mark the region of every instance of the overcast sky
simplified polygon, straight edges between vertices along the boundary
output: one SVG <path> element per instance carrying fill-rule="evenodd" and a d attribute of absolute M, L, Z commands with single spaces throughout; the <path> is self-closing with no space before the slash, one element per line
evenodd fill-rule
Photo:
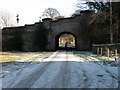
<path fill-rule="evenodd" d="M 13 16 L 16 17 L 16 14 L 19 14 L 20 22 L 19 26 L 20 25 L 29 24 L 33 24 L 34 22 L 38 22 L 39 20 L 39 16 L 41 16 L 43 11 L 47 8 L 52 7 L 50 8 L 55 8 L 59 11 L 61 15 L 63 15 L 67 17 L 71 15 L 75 11 L 76 7 L 75 7 L 77 0 L 0 0 L 1 5 L 0 6 L 0 10 L 7 10 L 11 12 L 12 14 L 13 12 Z"/>

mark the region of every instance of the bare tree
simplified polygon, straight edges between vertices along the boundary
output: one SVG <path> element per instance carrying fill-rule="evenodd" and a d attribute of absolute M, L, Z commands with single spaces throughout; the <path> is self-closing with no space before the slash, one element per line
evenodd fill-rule
<path fill-rule="evenodd" d="M 79 10 L 79 11 L 88 9 L 87 5 L 86 4 L 86 0 L 77 0 L 77 2 L 76 6 L 77 10 L 75 11 Z"/>
<path fill-rule="evenodd" d="M 12 14 L 8 11 L 0 11 L 0 27 L 6 27 L 15 26 L 15 22 L 13 20 Z"/>
<path fill-rule="evenodd" d="M 60 16 L 60 13 L 54 8 L 49 8 L 45 9 L 45 11 L 43 13 L 42 17 L 46 18 L 50 18 L 54 20 L 54 18 Z"/>
<path fill-rule="evenodd" d="M 55 19 L 53 20 L 56 20 L 66 17 L 64 16 L 58 16 L 53 18 Z"/>

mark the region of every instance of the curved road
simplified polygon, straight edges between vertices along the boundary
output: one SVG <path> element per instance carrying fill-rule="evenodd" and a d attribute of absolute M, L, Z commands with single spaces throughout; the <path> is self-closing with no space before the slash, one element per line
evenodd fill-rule
<path fill-rule="evenodd" d="M 11 75 L 6 76 L 6 78 L 3 78 L 3 87 L 6 88 L 109 88 L 118 87 L 118 79 L 117 74 L 113 74 L 115 73 L 109 71 L 108 69 L 101 65 L 90 62 L 86 62 L 82 61 L 82 63 L 79 58 L 75 56 L 74 56 L 72 52 L 61 51 L 57 51 L 51 56 L 47 59 L 43 60 L 45 61 L 39 64 L 31 66 L 26 68 L 21 71 L 16 72 Z M 11 77 L 8 81 L 7 77 Z M 9 83 L 5 85 L 4 83 Z"/>

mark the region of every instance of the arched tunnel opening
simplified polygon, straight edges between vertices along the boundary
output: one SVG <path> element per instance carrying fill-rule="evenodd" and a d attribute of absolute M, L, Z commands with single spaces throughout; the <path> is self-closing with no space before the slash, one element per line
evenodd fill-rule
<path fill-rule="evenodd" d="M 76 39 L 75 35 L 74 35 L 71 33 L 67 33 L 69 32 L 65 33 L 59 33 L 61 34 L 57 35 L 56 40 L 56 50 L 76 50 L 76 46 L 77 48 L 76 43 Z"/>

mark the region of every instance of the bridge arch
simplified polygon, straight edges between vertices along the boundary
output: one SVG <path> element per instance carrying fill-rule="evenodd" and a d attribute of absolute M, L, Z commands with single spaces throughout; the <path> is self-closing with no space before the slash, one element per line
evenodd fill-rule
<path fill-rule="evenodd" d="M 55 38 L 55 48 L 56 50 L 61 49 L 65 49 L 65 45 L 66 41 L 68 44 L 67 48 L 69 49 L 67 50 L 75 49 L 73 50 L 77 49 L 77 39 L 75 35 L 76 34 L 74 34 L 70 32 L 62 32 L 58 34 L 57 34 Z"/>

